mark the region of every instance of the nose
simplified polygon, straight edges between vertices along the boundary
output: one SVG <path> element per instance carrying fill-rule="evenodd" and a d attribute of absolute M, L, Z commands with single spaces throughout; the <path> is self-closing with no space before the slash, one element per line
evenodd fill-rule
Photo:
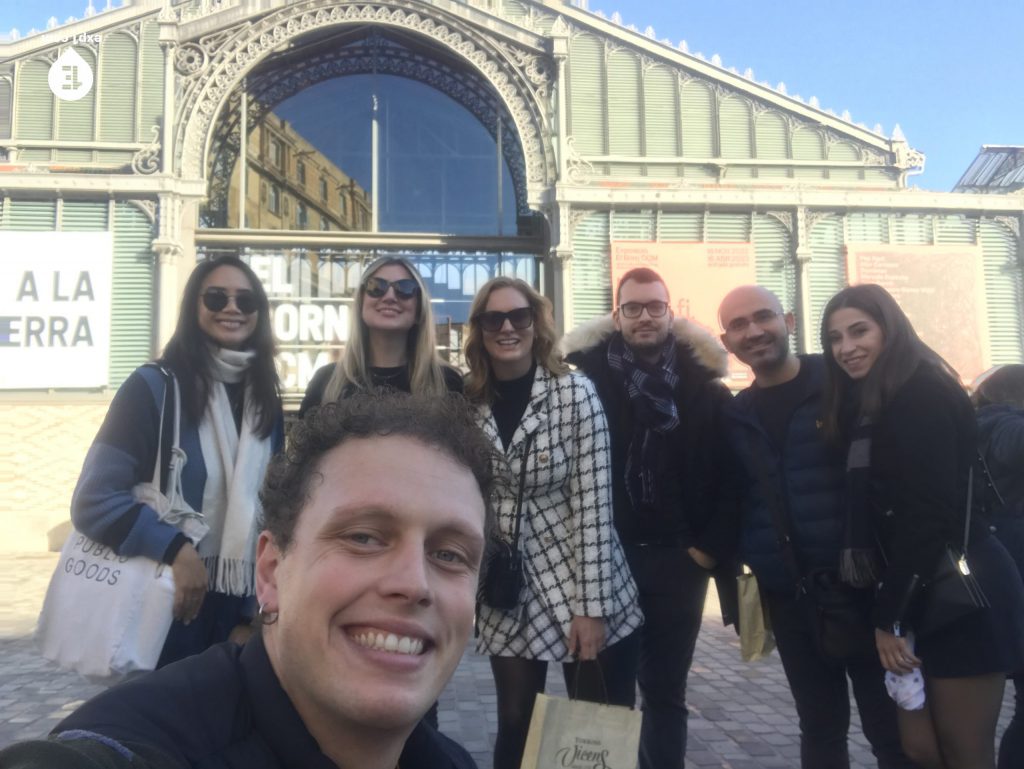
<path fill-rule="evenodd" d="M 499 332 L 503 332 L 507 330 L 512 333 L 515 330 L 513 326 L 510 318 L 507 317 L 503 319 L 501 327 L 499 328 Z"/>
<path fill-rule="evenodd" d="M 433 602 L 429 570 L 424 543 L 409 543 L 397 546 L 387 565 L 387 571 L 378 582 L 382 594 L 410 603 L 428 605 Z"/>

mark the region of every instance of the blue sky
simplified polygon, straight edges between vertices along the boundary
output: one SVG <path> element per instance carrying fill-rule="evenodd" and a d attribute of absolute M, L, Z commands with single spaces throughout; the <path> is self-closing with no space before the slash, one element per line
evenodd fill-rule
<path fill-rule="evenodd" d="M 589 0 L 589 9 L 620 13 L 624 24 L 634 24 L 641 30 L 652 25 L 658 39 L 685 40 L 691 52 L 720 55 L 723 65 L 742 71 L 751 67 L 757 80 L 786 84 L 788 93 L 817 98 L 823 108 L 850 112 L 854 120 L 872 128 L 879 122 L 888 136 L 898 122 L 911 145 L 927 155 L 926 172 L 910 182 L 925 189 L 950 190 L 982 144 L 1024 144 L 1024 102 L 1019 93 L 1024 65 L 1020 59 L 1021 33 L 1024 28 L 1023 0 L 900 0 L 785 0 L 778 2 L 743 0 L 688 2 L 684 0 Z M 62 21 L 72 15 L 81 16 L 89 0 L 42 0 L 28 3 L 0 0 L 0 30 L 43 28 L 51 15 Z M 91 0 L 96 8 L 103 8 L 109 0 Z"/>

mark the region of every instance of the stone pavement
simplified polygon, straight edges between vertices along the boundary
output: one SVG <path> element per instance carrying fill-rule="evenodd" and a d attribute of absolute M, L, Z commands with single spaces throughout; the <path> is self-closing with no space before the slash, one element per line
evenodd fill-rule
<path fill-rule="evenodd" d="M 732 628 L 722 628 L 713 600 L 709 600 L 690 678 L 688 698 L 691 711 L 686 769 L 717 767 L 723 769 L 794 769 L 799 767 L 799 741 L 793 705 L 777 655 L 755 664 L 744 664 L 739 660 L 738 642 Z M 72 673 L 61 672 L 38 656 L 30 636 L 57 555 L 52 553 L 28 554 L 0 554 L 0 747 L 17 740 L 43 735 L 76 706 L 100 690 Z M 482 769 L 489 769 L 496 727 L 495 698 L 488 661 L 469 650 L 441 699 L 439 719 L 442 730 L 468 748 Z M 851 769 L 875 767 L 855 714 L 851 737 Z M 558 665 L 549 674 L 548 693 L 565 694 Z M 1005 726 L 1011 701 L 1008 696 L 999 731 Z"/>

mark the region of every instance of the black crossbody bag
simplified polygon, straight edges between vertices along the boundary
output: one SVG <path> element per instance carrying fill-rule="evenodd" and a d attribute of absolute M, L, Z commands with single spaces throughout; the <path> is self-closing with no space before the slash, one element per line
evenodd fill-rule
<path fill-rule="evenodd" d="M 524 563 L 519 543 L 526 471 L 529 459 L 531 446 L 534 435 L 530 432 L 526 439 L 520 471 L 513 536 L 511 542 L 506 541 L 497 530 L 489 537 L 484 559 L 483 570 L 478 598 L 481 603 L 492 608 L 507 611 L 514 609 L 519 605 L 521 593 L 525 584 Z"/>

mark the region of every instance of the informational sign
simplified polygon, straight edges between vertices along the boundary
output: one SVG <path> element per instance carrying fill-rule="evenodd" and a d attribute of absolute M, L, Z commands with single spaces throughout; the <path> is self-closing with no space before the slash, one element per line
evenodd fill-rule
<path fill-rule="evenodd" d="M 0 389 L 96 388 L 108 385 L 113 241 L 111 232 L 22 232 L 2 231 L 0 235 Z"/>
<path fill-rule="evenodd" d="M 304 393 L 311 378 L 318 368 L 337 360 L 349 335 L 351 298 L 332 294 L 346 289 L 344 283 L 332 280 L 331 271 L 335 266 L 329 263 L 322 264 L 321 269 L 314 271 L 307 259 L 279 253 L 254 255 L 249 258 L 249 264 L 260 279 L 270 299 L 273 329 L 278 348 L 277 363 L 284 391 L 295 394 Z"/>
<path fill-rule="evenodd" d="M 918 335 L 953 366 L 965 382 L 969 382 L 989 367 L 990 355 L 981 247 L 968 245 L 939 246 L 871 244 L 848 244 L 846 248 L 849 284 L 877 283 L 890 292 L 910 319 Z"/>
<path fill-rule="evenodd" d="M 662 276 L 669 290 L 674 314 L 704 327 L 717 337 L 720 331 L 717 313 L 720 302 L 732 288 L 757 282 L 753 244 L 748 242 L 612 241 L 611 246 L 611 283 L 613 292 L 624 272 L 640 267 L 648 267 Z M 728 369 L 730 384 L 741 387 L 752 380 L 749 370 L 731 355 Z"/>

